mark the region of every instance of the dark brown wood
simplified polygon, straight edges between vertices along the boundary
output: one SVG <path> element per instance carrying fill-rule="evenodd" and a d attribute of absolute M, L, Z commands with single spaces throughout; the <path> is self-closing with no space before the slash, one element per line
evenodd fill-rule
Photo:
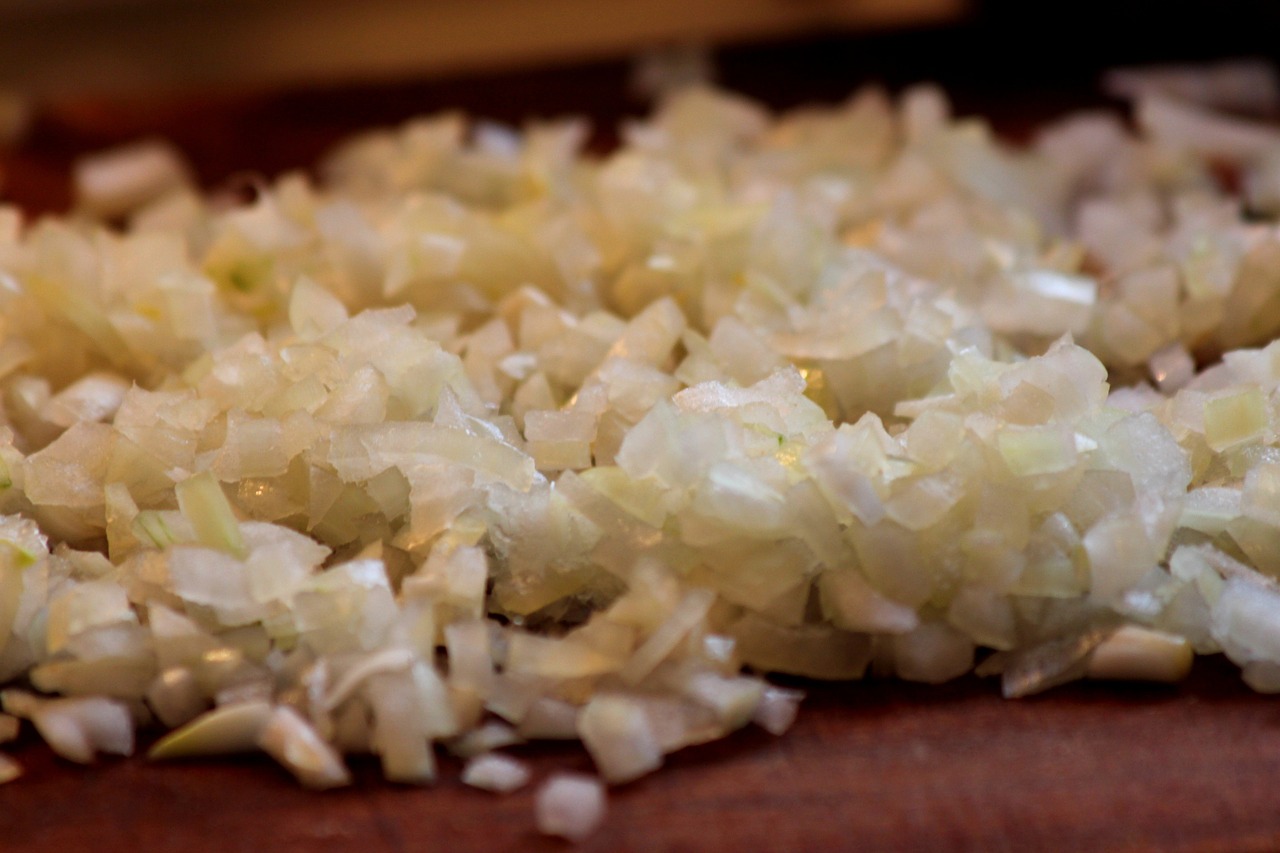
<path fill-rule="evenodd" d="M 675 754 L 660 772 L 610 794 L 607 824 L 579 847 L 583 851 L 866 851 L 914 849 L 934 851 L 1267 851 L 1280 849 L 1280 797 L 1274 785 L 1280 769 L 1280 706 L 1243 688 L 1234 670 L 1220 660 L 1200 661 L 1190 682 L 1178 687 L 1082 684 L 1029 700 L 1003 701 L 994 683 L 971 680 L 940 687 L 879 682 L 814 686 L 796 726 L 780 739 L 750 728 L 724 741 Z M 534 832 L 532 787 L 504 798 L 468 788 L 458 780 L 459 762 L 444 757 L 438 784 L 416 790 L 381 782 L 373 761 L 357 761 L 355 787 L 328 793 L 307 793 L 264 757 L 197 764 L 152 764 L 139 757 L 80 768 L 61 762 L 28 735 L 15 754 L 28 770 L 23 778 L 0 788 L 0 849 L 28 853 L 169 851 L 173 853 L 272 853 L 529 850 L 565 850 L 564 844 Z M 587 755 L 574 745 L 512 749 L 535 767 L 535 784 L 556 769 L 590 770 Z"/>

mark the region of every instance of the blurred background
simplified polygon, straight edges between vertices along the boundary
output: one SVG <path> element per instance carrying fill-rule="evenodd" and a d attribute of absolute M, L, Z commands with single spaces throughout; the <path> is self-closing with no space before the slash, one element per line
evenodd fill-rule
<path fill-rule="evenodd" d="M 1076 72 L 1090 65 L 1275 51 L 1280 5 L 1273 0 L 1079 0 L 1039 3 L 1022 0 L 355 0 L 0 0 L 0 86 L 39 96 L 97 93 L 135 93 L 250 86 L 291 86 L 452 76 L 622 58 L 666 45 L 693 44 L 722 48 L 791 40 L 847 39 L 852 69 L 865 74 L 857 39 L 909 32 L 920 38 L 891 40 L 901 50 L 872 51 L 879 69 L 910 74 L 1002 75 L 1031 81 Z"/>
<path fill-rule="evenodd" d="M 839 100 L 867 81 L 895 88 L 924 79 L 944 84 L 962 111 L 989 114 L 1012 136 L 1070 108 L 1110 103 L 1096 84 L 1105 68 L 1252 57 L 1274 62 L 1280 54 L 1279 0 L 1074 0 L 1066 3 L 1017 0 L 344 0 L 0 0 L 0 195 L 40 210 L 65 205 L 65 167 L 79 153 L 145 135 L 166 135 L 186 151 L 206 185 L 248 168 L 268 173 L 311 162 L 338 138 L 356 129 L 454 106 L 513 124 L 534 116 L 585 113 L 595 118 L 604 147 L 618 118 L 646 111 L 652 91 L 681 78 L 707 77 L 777 107 Z"/>

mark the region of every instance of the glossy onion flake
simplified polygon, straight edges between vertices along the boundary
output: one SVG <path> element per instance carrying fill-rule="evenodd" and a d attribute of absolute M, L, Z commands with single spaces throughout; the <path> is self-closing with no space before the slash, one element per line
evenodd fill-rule
<path fill-rule="evenodd" d="M 1136 105 L 1138 131 L 1097 113 L 1062 120 L 1019 149 L 1001 144 L 980 119 L 953 119 L 940 91 L 918 86 L 896 101 L 869 89 L 840 107 L 773 116 L 740 97 L 692 88 L 623 130 L 621 147 L 604 158 L 584 155 L 585 126 L 572 120 L 513 130 L 445 114 L 351 139 L 324 164 L 322 181 L 285 174 L 244 204 L 199 198 L 171 150 L 144 146 L 84 163 L 78 214 L 32 222 L 0 208 L 0 674 L 7 731 L 24 718 L 70 760 L 132 750 L 135 726 L 164 727 L 156 759 L 264 750 L 312 788 L 348 783 L 344 755 L 373 752 L 392 781 L 432 782 L 438 744 L 467 759 L 470 784 L 506 791 L 528 780 L 524 766 L 494 751 L 534 738 L 580 738 L 606 783 L 624 783 L 660 767 L 666 754 L 755 722 L 778 734 L 792 722 L 800 695 L 764 682 L 766 672 L 849 680 L 869 672 L 928 682 L 998 672 L 1013 697 L 1080 677 L 1180 679 L 1196 653 L 1226 652 L 1258 691 L 1280 691 L 1280 348 L 1280 234 L 1264 218 L 1280 208 L 1280 133 L 1153 95 Z M 572 837 L 598 820 L 576 797 L 544 789 L 543 819 Z M 1239 177 L 1240 198 L 1219 183 L 1225 168 Z"/>

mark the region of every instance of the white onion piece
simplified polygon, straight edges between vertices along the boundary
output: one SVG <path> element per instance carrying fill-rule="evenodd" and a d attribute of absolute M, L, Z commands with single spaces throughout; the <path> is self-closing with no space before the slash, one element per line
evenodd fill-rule
<path fill-rule="evenodd" d="M 1098 679 L 1131 680 L 1174 682 L 1182 680 L 1189 673 L 1193 659 L 1193 652 L 1190 644 L 1185 638 L 1128 624 L 1120 628 L 1100 643 L 1091 653 L 1086 672 L 1088 677 Z"/>
<path fill-rule="evenodd" d="M 187 168 L 176 150 L 166 143 L 146 140 L 89 156 L 76 163 L 73 176 L 75 193 L 80 206 L 97 216 L 110 217 L 124 214 L 187 182 Z"/>
<path fill-rule="evenodd" d="M 83 764 L 91 763 L 99 752 L 125 756 L 132 754 L 134 746 L 134 722 L 128 709 L 123 703 L 99 697 L 91 697 L 43 700 L 32 697 L 24 699 L 12 695 L 16 691 L 5 691 L 5 707 L 8 712 L 30 719 L 42 737 L 58 755 L 71 761 Z"/>
<path fill-rule="evenodd" d="M 1114 626 L 1098 625 L 1012 653 L 1002 660 L 1002 693 L 1007 698 L 1021 698 L 1082 678 L 1086 673 L 1089 654 L 1113 632 Z"/>
<path fill-rule="evenodd" d="M 1201 153 L 1213 154 L 1236 160 L 1248 160 L 1280 145 L 1280 133 L 1264 125 L 1222 115 L 1200 107 L 1181 102 L 1155 93 L 1139 99 L 1136 108 L 1137 120 L 1141 126 L 1163 143 L 1172 147 L 1183 147 Z"/>
<path fill-rule="evenodd" d="M 901 677 L 907 680 L 931 683 L 941 683 L 952 679 L 973 668 L 974 644 L 970 639 L 950 626 L 939 623 L 924 623 L 912 631 L 894 636 L 892 646 L 895 671 Z"/>
<path fill-rule="evenodd" d="M 771 734 L 779 736 L 785 733 L 794 722 L 798 714 L 800 704 L 804 697 L 804 693 L 798 690 L 766 685 L 753 715 L 752 721 Z"/>
<path fill-rule="evenodd" d="M 714 595 L 708 590 L 692 590 L 683 598 L 669 618 L 653 632 L 635 652 L 619 672 L 619 677 L 628 684 L 635 684 L 647 676 L 676 646 L 685 636 L 704 620 L 708 611 L 714 602 Z"/>
<path fill-rule="evenodd" d="M 577 774 L 560 773 L 551 777 L 538 790 L 535 803 L 535 817 L 538 830 L 543 834 L 559 836 L 575 842 L 583 840 L 593 833 L 605 818 L 606 798 L 604 786 L 597 779 Z"/>
<path fill-rule="evenodd" d="M 237 521 L 219 483 L 210 473 L 204 472 L 178 484 L 175 491 L 180 509 L 193 528 L 201 545 L 226 551 L 236 557 L 243 557 L 247 551 Z"/>
<path fill-rule="evenodd" d="M 205 710 L 206 703 L 194 676 L 188 668 L 174 667 L 162 671 L 155 679 L 147 691 L 146 698 L 149 706 L 163 724 L 171 728 L 176 728 L 190 721 Z"/>
<path fill-rule="evenodd" d="M 1280 103 L 1280 84 L 1277 80 L 1275 67 L 1265 60 L 1235 59 L 1211 64 L 1180 64 L 1115 68 L 1107 71 L 1103 78 L 1103 88 L 1113 97 L 1136 100 L 1146 96 L 1159 94 L 1206 106 L 1240 110 L 1261 114 L 1268 113 Z"/>
<path fill-rule="evenodd" d="M 486 621 L 478 620 L 457 621 L 444 628 L 445 644 L 449 661 L 449 680 L 452 685 L 474 691 L 479 695 L 487 695 L 492 687 L 494 676 L 491 642 L 490 626 Z"/>
<path fill-rule="evenodd" d="M 345 671 L 339 680 L 334 684 L 325 697 L 321 706 L 324 711 L 332 711 L 352 696 L 365 680 L 376 674 L 401 671 L 409 669 L 415 661 L 414 655 L 408 649 L 392 648 L 368 655 Z"/>
<path fill-rule="evenodd" d="M 433 732 L 429 719 L 430 705 L 442 701 L 444 697 L 425 697 L 409 673 L 383 674 L 370 676 L 364 689 L 373 716 L 373 725 L 370 738 L 372 750 L 380 756 L 384 775 L 389 780 L 413 784 L 427 784 L 435 779 L 436 765 L 431 743 Z"/>
<path fill-rule="evenodd" d="M 524 741 L 511 726 L 495 720 L 491 720 L 465 733 L 448 744 L 449 752 L 461 758 L 472 758 L 497 749 L 522 743 Z"/>
<path fill-rule="evenodd" d="M 1261 661 L 1280 662 L 1280 591 L 1272 584 L 1246 577 L 1231 577 L 1226 579 L 1220 595 L 1213 604 L 1211 628 L 1214 637 L 1222 646 L 1228 657 L 1239 664 Z"/>
<path fill-rule="evenodd" d="M 531 772 L 525 764 L 509 756 L 496 753 L 488 753 L 472 757 L 464 766 L 461 777 L 464 784 L 498 793 L 509 793 L 525 786 L 531 778 Z"/>
<path fill-rule="evenodd" d="M 121 377 L 110 373 L 96 372 L 88 374 L 60 391 L 51 398 L 46 406 L 44 416 L 50 423 L 66 428 L 80 421 L 105 421 L 117 412 L 131 384 Z"/>
<path fill-rule="evenodd" d="M 603 693 L 592 698 L 578 715 L 577 728 L 580 736 L 605 781 L 611 784 L 620 784 L 631 781 L 658 768 L 663 761 L 663 753 L 651 729 L 643 707 L 627 696 Z"/>
<path fill-rule="evenodd" d="M 818 581 L 823 609 L 834 624 L 847 630 L 871 633 L 901 634 L 915 629 L 920 624 L 915 609 L 889 599 L 874 589 L 857 570 L 825 571 Z"/>
<path fill-rule="evenodd" d="M 544 740 L 575 740 L 580 737 L 579 724 L 579 708 L 571 703 L 551 696 L 540 696 L 531 701 L 518 725 L 517 732 L 522 738 Z"/>
<path fill-rule="evenodd" d="M 297 712 L 287 706 L 279 706 L 272 710 L 257 736 L 257 744 L 297 778 L 304 787 L 321 790 L 350 784 L 351 777 L 341 758 Z"/>
<path fill-rule="evenodd" d="M 153 759 L 173 759 L 252 752 L 259 748 L 259 739 L 272 714 L 272 706 L 266 701 L 252 700 L 218 706 L 193 719 L 185 725 L 172 731 L 156 742 L 147 754 Z"/>

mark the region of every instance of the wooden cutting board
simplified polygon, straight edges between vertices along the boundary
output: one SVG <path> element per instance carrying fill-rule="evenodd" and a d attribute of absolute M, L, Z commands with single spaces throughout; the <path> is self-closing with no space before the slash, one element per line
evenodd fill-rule
<path fill-rule="evenodd" d="M 1003 701 L 994 682 L 973 679 L 939 687 L 873 681 L 844 685 L 813 685 L 794 729 L 778 739 L 752 727 L 718 743 L 679 752 L 658 773 L 610 793 L 606 825 L 577 848 L 583 851 L 1039 851 L 1270 851 L 1280 849 L 1280 706 L 1242 686 L 1233 668 L 1219 659 L 1199 660 L 1191 680 L 1177 687 L 1083 683 L 1027 700 Z M 26 768 L 26 776 L 0 788 L 0 850 L 18 853 L 140 853 L 266 853 L 565 850 L 569 845 L 535 833 L 532 787 L 503 798 L 461 785 L 457 760 L 442 758 L 438 784 L 421 790 L 382 783 L 372 760 L 357 761 L 354 787 L 325 793 L 306 793 L 268 759 L 255 757 L 198 764 L 155 764 L 139 757 L 80 768 L 61 762 L 29 734 L 14 753 Z M 535 784 L 556 769 L 590 770 L 589 757 L 575 745 L 543 745 L 509 750 L 533 765 Z"/>

